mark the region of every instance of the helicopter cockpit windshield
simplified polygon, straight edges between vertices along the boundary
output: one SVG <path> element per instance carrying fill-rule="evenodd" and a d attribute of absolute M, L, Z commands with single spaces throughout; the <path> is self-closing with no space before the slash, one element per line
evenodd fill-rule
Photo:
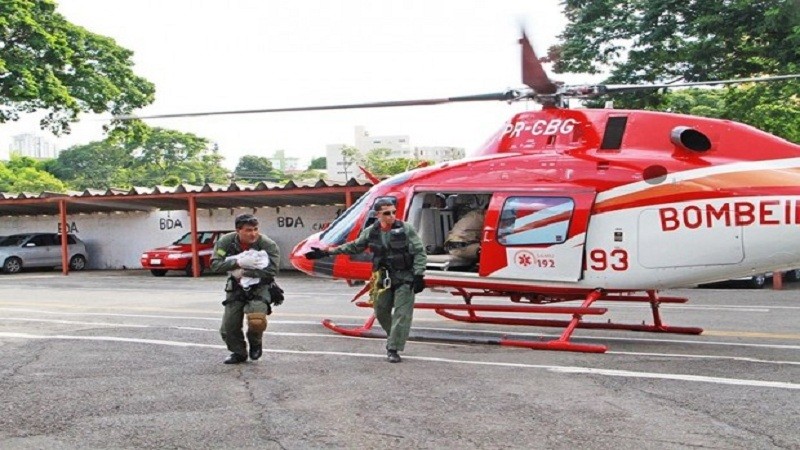
<path fill-rule="evenodd" d="M 343 213 L 333 221 L 330 225 L 320 236 L 320 242 L 329 245 L 340 245 L 346 242 L 348 234 L 352 229 L 357 220 L 362 215 L 367 198 L 371 197 L 372 189 L 359 198 Z"/>

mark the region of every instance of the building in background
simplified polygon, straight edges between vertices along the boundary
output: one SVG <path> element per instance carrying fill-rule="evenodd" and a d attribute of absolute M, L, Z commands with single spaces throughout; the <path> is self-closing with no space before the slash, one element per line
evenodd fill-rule
<path fill-rule="evenodd" d="M 12 141 L 9 147 L 9 156 L 25 156 L 37 159 L 49 159 L 58 157 L 58 151 L 54 144 L 37 135 L 29 133 L 23 134 L 12 136 Z"/>
<path fill-rule="evenodd" d="M 413 158 L 413 151 L 410 145 L 410 139 L 408 135 L 380 136 L 370 136 L 363 126 L 356 126 L 354 136 L 355 146 L 363 155 L 374 149 L 390 149 L 389 158 Z"/>
<path fill-rule="evenodd" d="M 426 160 L 432 161 L 435 163 L 460 159 L 465 158 L 465 149 L 463 148 L 442 146 L 425 146 L 423 147 L 419 147 L 415 149 L 415 154 L 416 158 Z"/>
<path fill-rule="evenodd" d="M 295 157 L 285 157 L 285 150 L 277 150 L 271 158 L 269 158 L 274 169 L 278 170 L 285 173 L 298 173 L 304 171 L 300 166 L 300 159 Z"/>
<path fill-rule="evenodd" d="M 410 143 L 410 138 L 406 135 L 380 136 L 370 136 L 363 126 L 356 126 L 354 130 L 354 145 L 342 144 L 330 144 L 326 146 L 326 175 L 329 180 L 346 181 L 353 177 L 364 181 L 365 177 L 353 160 L 349 160 L 341 153 L 344 147 L 355 147 L 363 156 L 373 149 L 390 149 L 390 158 L 413 158 L 413 153 Z"/>
<path fill-rule="evenodd" d="M 346 157 L 342 154 L 342 150 L 349 145 L 345 144 L 328 144 L 326 147 L 326 179 L 334 181 L 345 181 L 353 178 L 364 179 L 363 175 L 352 159 Z"/>
<path fill-rule="evenodd" d="M 390 149 L 389 158 L 395 158 L 422 159 L 431 161 L 435 163 L 463 158 L 466 152 L 463 148 L 440 146 L 412 147 L 409 135 L 371 136 L 363 126 L 356 126 L 354 133 L 354 146 L 363 156 L 373 149 Z M 338 181 L 345 181 L 351 178 L 356 178 L 360 180 L 366 180 L 356 163 L 342 155 L 342 149 L 351 145 L 345 144 L 328 144 L 326 148 L 326 175 L 329 180 Z"/>

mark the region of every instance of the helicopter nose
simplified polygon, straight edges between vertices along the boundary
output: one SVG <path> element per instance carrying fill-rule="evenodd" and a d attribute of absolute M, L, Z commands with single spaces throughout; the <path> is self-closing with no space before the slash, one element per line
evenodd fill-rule
<path fill-rule="evenodd" d="M 290 255 L 290 262 L 296 269 L 313 276 L 332 276 L 333 261 L 331 257 L 314 260 L 307 259 L 305 256 L 306 253 L 312 250 L 312 247 L 324 247 L 318 238 L 319 234 L 315 234 L 297 244 L 293 249 Z"/>
<path fill-rule="evenodd" d="M 296 245 L 290 254 L 290 262 L 296 269 L 310 275 L 314 275 L 314 261 L 304 257 L 305 253 L 311 250 L 309 242 L 312 238 L 307 238 Z"/>

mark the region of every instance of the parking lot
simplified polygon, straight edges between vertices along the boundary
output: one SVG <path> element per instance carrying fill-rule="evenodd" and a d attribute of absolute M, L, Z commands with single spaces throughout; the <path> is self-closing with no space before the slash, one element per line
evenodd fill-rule
<path fill-rule="evenodd" d="M 382 340 L 342 337 L 320 326 L 321 319 L 330 318 L 342 324 L 361 324 L 370 314 L 349 302 L 357 289 L 337 281 L 311 278 L 290 271 L 278 278 L 288 297 L 270 318 L 263 359 L 234 367 L 220 364 L 228 354 L 218 334 L 224 278 L 217 276 L 188 278 L 176 272 L 158 278 L 143 270 L 75 272 L 66 277 L 51 270 L 0 276 L 0 446 L 4 448 L 419 448 L 800 448 L 797 419 L 800 415 L 800 305 L 796 283 L 785 290 L 698 289 L 667 291 L 665 295 L 690 296 L 689 304 L 662 306 L 664 320 L 671 325 L 704 327 L 705 333 L 695 336 L 578 329 L 574 341 L 608 344 L 607 354 L 591 354 L 539 351 L 483 345 L 411 341 L 401 364 L 386 364 Z M 429 311 L 416 311 L 414 325 L 417 332 L 463 332 L 486 336 L 516 333 L 530 339 L 559 335 L 560 329 L 462 324 L 448 321 Z M 605 303 L 611 311 L 601 319 L 637 323 L 648 319 L 649 305 Z M 454 301 L 448 293 L 426 290 L 419 298 L 425 301 Z"/>

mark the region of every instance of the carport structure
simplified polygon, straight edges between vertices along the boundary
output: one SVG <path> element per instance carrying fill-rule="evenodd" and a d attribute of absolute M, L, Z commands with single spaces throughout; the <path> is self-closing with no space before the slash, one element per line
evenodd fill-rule
<path fill-rule="evenodd" d="M 347 207 L 372 187 L 372 183 L 361 183 L 353 178 L 343 184 L 332 183 L 320 180 L 315 183 L 299 184 L 291 181 L 283 185 L 263 182 L 253 185 L 234 183 L 226 186 L 207 184 L 199 186 L 181 184 L 175 187 L 157 186 L 153 188 L 136 187 L 126 190 L 112 188 L 104 191 L 87 189 L 83 192 L 26 194 L 11 195 L 0 193 L 0 216 L 22 216 L 59 215 L 62 234 L 67 230 L 67 214 L 87 214 L 130 211 L 185 210 L 189 212 L 192 247 L 193 276 L 198 278 L 200 269 L 197 242 L 197 209 L 203 209 L 253 207 L 251 208 L 291 206 L 330 205 L 343 204 Z M 61 239 L 62 273 L 67 276 L 69 272 L 67 240 Z"/>

